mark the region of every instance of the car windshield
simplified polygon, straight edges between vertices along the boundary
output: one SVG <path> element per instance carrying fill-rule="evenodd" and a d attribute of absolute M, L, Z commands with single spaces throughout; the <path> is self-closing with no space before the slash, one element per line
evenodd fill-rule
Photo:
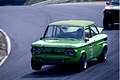
<path fill-rule="evenodd" d="M 45 35 L 44 34 L 44 38 L 59 38 L 72 39 L 83 39 L 83 34 L 84 30 L 83 27 L 77 26 L 67 26 L 55 25 L 51 25 L 50 27 L 49 25 Z"/>
<path fill-rule="evenodd" d="M 114 4 L 119 5 L 120 1 L 118 0 L 111 0 L 111 3 Z"/>

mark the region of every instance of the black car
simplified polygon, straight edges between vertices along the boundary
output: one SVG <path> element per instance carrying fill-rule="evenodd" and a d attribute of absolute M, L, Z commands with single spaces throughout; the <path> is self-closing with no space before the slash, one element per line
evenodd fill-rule
<path fill-rule="evenodd" d="M 22 5 L 27 1 L 25 0 L 0 0 L 0 6 L 9 5 Z"/>
<path fill-rule="evenodd" d="M 103 13 L 104 13 L 103 21 L 103 25 L 104 29 L 108 29 L 111 28 L 116 25 L 117 27 L 118 25 L 118 29 L 120 24 L 119 17 L 120 19 L 119 15 L 120 9 L 120 4 L 119 6 L 120 2 L 119 0 L 112 0 L 106 3 L 107 4 L 104 9 Z"/>

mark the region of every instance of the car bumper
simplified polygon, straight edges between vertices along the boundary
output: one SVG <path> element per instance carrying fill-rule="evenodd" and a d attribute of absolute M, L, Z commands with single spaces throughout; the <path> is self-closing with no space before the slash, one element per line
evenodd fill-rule
<path fill-rule="evenodd" d="M 41 63 L 43 65 L 53 65 L 66 64 L 77 64 L 79 60 L 78 58 L 74 56 L 75 57 L 65 56 L 32 56 L 33 60 L 38 63 Z"/>

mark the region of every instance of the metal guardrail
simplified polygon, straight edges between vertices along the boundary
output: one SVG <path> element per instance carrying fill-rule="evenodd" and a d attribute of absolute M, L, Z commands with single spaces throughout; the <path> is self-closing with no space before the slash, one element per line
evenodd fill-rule
<path fill-rule="evenodd" d="M 56 4 L 61 3 L 70 2 L 72 0 L 48 0 L 46 1 L 40 2 L 32 5 L 32 6 L 39 5 L 43 5 L 52 4 Z"/>
<path fill-rule="evenodd" d="M 33 4 L 30 5 L 33 6 L 38 5 L 42 5 L 55 4 L 63 3 L 70 2 L 83 2 L 88 1 L 86 2 L 95 1 L 100 1 L 98 0 L 47 0 Z M 100 0 L 103 1 L 108 1 L 106 0 Z"/>

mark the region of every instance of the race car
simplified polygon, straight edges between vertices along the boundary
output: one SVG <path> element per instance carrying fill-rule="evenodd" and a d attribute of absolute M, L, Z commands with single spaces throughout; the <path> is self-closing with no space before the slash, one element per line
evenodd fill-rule
<path fill-rule="evenodd" d="M 31 66 L 33 70 L 39 70 L 41 69 L 43 65 L 60 65 L 64 64 L 71 65 L 73 64 L 78 66 L 80 68 L 78 69 L 85 70 L 87 67 L 87 62 L 91 60 L 96 58 L 97 60 L 101 62 L 106 60 L 107 58 L 107 52 L 108 48 L 107 41 L 108 36 L 105 34 L 100 33 L 102 32 L 103 28 L 99 27 L 96 27 L 95 23 L 93 21 L 81 20 L 62 20 L 64 21 L 59 21 L 51 23 L 47 26 L 46 30 L 42 38 L 40 38 L 40 40 L 33 42 L 31 46 L 32 46 L 31 51 L 32 55 L 31 62 Z"/>
<path fill-rule="evenodd" d="M 120 22 L 119 18 L 120 18 L 119 14 L 120 12 L 120 4 L 119 6 L 120 1 L 118 0 L 112 0 L 106 3 L 107 4 L 104 9 L 103 14 L 104 14 L 103 17 L 104 15 L 103 20 L 103 25 L 104 29 L 114 28 L 115 27 L 112 27 L 116 25 L 118 29 L 119 28 Z"/>

